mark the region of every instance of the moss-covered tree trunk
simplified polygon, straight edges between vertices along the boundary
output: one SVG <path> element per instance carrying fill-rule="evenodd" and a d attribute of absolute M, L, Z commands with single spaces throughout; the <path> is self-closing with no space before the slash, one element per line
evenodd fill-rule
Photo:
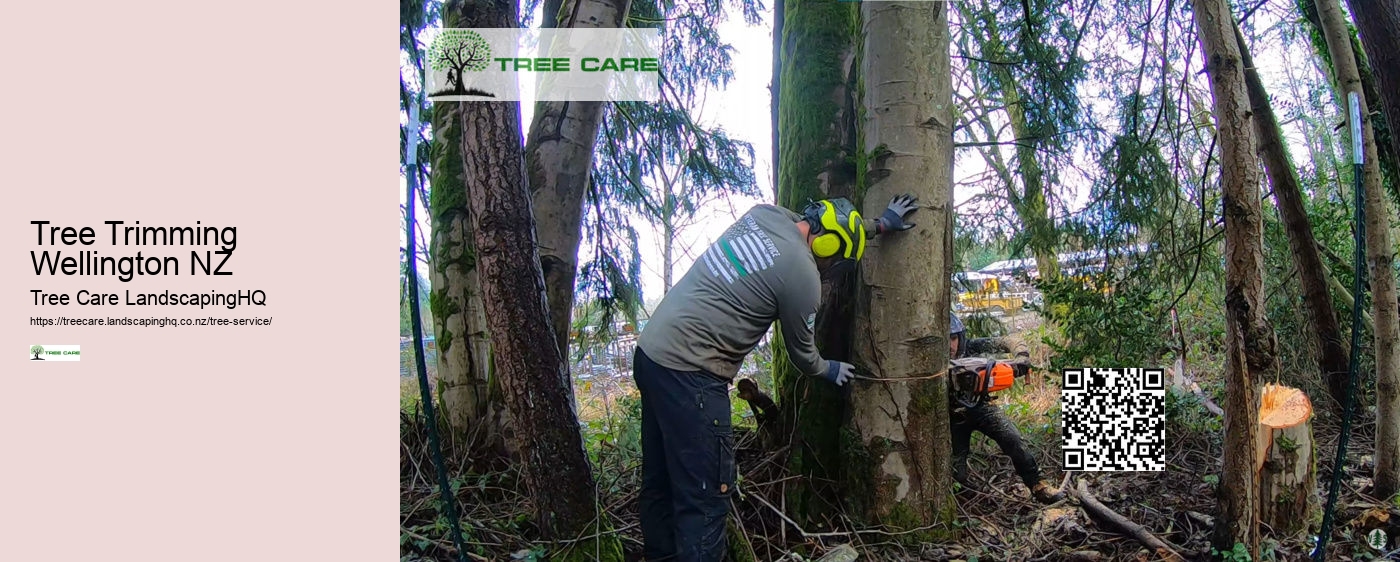
<path fill-rule="evenodd" d="M 464 434 L 473 445 L 500 452 L 507 442 L 503 434 L 509 426 L 496 382 L 491 373 L 490 342 L 476 269 L 461 158 L 461 102 L 440 102 L 434 105 L 432 123 L 430 211 L 432 215 L 430 242 L 430 270 L 431 290 L 429 300 L 435 334 L 438 389 L 443 404 L 444 416 L 453 429 Z M 443 21 L 445 27 L 472 27 L 464 19 L 463 5 L 458 1 L 444 6 Z"/>
<path fill-rule="evenodd" d="M 1336 405 L 1341 405 L 1345 395 L 1348 366 L 1348 353 L 1344 345 L 1340 326 L 1328 287 L 1327 270 L 1322 261 L 1306 210 L 1298 173 L 1291 160 L 1283 133 L 1238 25 L 1234 31 L 1245 72 L 1246 90 L 1253 113 L 1254 130 L 1259 140 L 1258 148 L 1272 186 L 1279 213 L 1284 224 L 1294 262 L 1297 268 L 1305 306 L 1312 319 L 1313 334 L 1318 344 L 1318 361 L 1321 379 L 1326 383 Z"/>
<path fill-rule="evenodd" d="M 538 230 L 540 255 L 545 276 L 553 334 L 564 356 L 568 356 L 570 324 L 573 303 L 583 205 L 604 103 L 599 101 L 541 101 L 536 106 L 526 148 L 527 169 L 533 197 L 533 211 Z M 630 0 L 564 0 L 559 10 L 558 26 L 572 28 L 621 28 L 630 5 Z"/>
<path fill-rule="evenodd" d="M 773 9 L 772 52 L 772 73 L 770 85 L 771 146 L 772 185 L 776 199 L 779 188 L 780 153 L 779 126 L 779 112 L 781 92 L 782 47 L 783 43 L 784 15 L 785 2 L 781 0 L 775 0 Z"/>
<path fill-rule="evenodd" d="M 863 214 L 877 218 L 893 195 L 915 193 L 922 205 L 915 229 L 873 240 L 862 264 L 857 292 L 854 350 L 855 365 L 877 379 L 851 381 L 847 467 L 851 489 L 846 493 L 855 513 L 870 522 L 906 530 L 953 521 L 948 384 L 944 375 L 949 357 L 950 274 L 952 246 L 952 140 L 953 122 L 947 2 L 874 2 L 861 4 L 862 39 L 861 68 L 862 148 L 868 168 L 863 174 Z"/>
<path fill-rule="evenodd" d="M 1383 188 L 1375 136 L 1366 98 L 1359 95 L 1364 162 L 1362 183 L 1365 195 L 1365 237 L 1370 287 L 1373 297 L 1374 340 L 1377 396 L 1377 429 L 1375 445 L 1374 497 L 1388 498 L 1400 490 L 1400 357 L 1396 339 L 1400 336 L 1400 308 L 1397 304 L 1394 267 L 1395 248 L 1391 246 L 1390 231 L 1393 214 Z M 1332 54 L 1336 89 L 1343 94 L 1362 91 L 1362 81 L 1355 60 L 1346 22 L 1338 0 L 1316 0 L 1317 12 L 1328 48 Z"/>
<path fill-rule="evenodd" d="M 857 4 L 827 0 L 785 0 L 783 17 L 778 118 L 779 146 L 777 204 L 800 212 L 809 200 L 854 195 L 854 116 L 851 93 L 851 67 L 854 56 L 854 26 Z M 839 433 L 844 401 L 838 389 L 822 380 L 802 375 L 789 363 L 779 329 L 773 329 L 774 381 L 785 418 L 782 427 L 789 429 L 789 468 L 804 478 L 787 486 L 787 511 L 811 530 L 817 529 L 840 504 L 840 496 L 835 485 L 839 477 L 840 457 Z M 824 280 L 822 304 L 815 328 L 817 345 L 826 359 L 848 360 L 851 278 Z"/>
<path fill-rule="evenodd" d="M 1258 438 L 1259 395 L 1255 380 L 1273 380 L 1277 375 L 1276 341 L 1265 314 L 1263 291 L 1262 217 L 1259 173 L 1242 61 L 1234 30 L 1234 17 L 1226 0 L 1192 0 L 1192 10 L 1211 86 L 1220 152 L 1225 244 L 1226 341 L 1223 468 L 1218 489 L 1219 516 L 1216 521 L 1213 543 L 1218 550 L 1231 551 L 1236 543 L 1245 545 L 1254 560 L 1259 556 L 1259 514 L 1255 444 Z"/>
<path fill-rule="evenodd" d="M 998 65 L 996 73 L 1000 78 L 1014 137 L 1018 140 L 1016 151 L 1018 165 L 1023 186 L 1021 193 L 1011 192 L 1010 203 L 1027 232 L 1028 244 L 1035 259 L 1039 278 L 1046 280 L 1058 279 L 1060 272 L 1057 250 L 1057 232 L 1050 216 L 1043 171 L 1036 157 L 1034 134 L 1029 128 L 1019 90 L 1009 71 L 1004 66 Z"/>
<path fill-rule="evenodd" d="M 1038 273 L 1042 279 L 1053 279 L 1059 277 L 1058 246 L 1058 232 L 1050 216 L 1045 175 L 1037 156 L 1037 144 L 1041 142 L 1040 135 L 1033 131 L 1027 116 L 1028 96 L 1014 74 L 1009 64 L 990 64 L 991 85 L 1001 97 L 1015 142 L 1016 168 L 1019 173 L 1020 189 L 1004 170 L 998 170 L 1006 184 L 1007 201 L 1025 231 L 1027 244 L 1035 260 Z M 964 18 L 980 20 L 985 26 L 987 36 L 977 38 L 984 56 L 997 61 L 1015 58 L 1008 54 L 1000 32 L 994 5 L 984 2 L 979 7 L 967 2 L 959 2 L 957 6 Z M 988 141 L 998 140 L 990 120 L 984 115 L 983 127 L 990 135 Z M 973 10 L 983 10 L 980 15 Z"/>

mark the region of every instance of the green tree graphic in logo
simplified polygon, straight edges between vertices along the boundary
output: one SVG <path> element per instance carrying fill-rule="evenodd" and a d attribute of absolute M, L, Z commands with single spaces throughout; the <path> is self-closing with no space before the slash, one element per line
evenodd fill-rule
<path fill-rule="evenodd" d="M 1379 551 L 1385 549 L 1388 541 L 1388 537 L 1384 529 L 1378 528 L 1372 530 L 1367 536 L 1367 543 L 1374 549 Z"/>
<path fill-rule="evenodd" d="M 447 71 L 446 86 L 433 93 L 428 97 L 447 96 L 461 96 L 465 95 L 495 97 L 495 95 L 478 89 L 466 87 L 465 71 L 478 72 L 486 69 L 491 58 L 491 50 L 489 42 L 475 31 L 466 29 L 445 29 L 434 40 L 429 49 L 429 64 L 434 72 Z"/>
<path fill-rule="evenodd" d="M 32 360 L 45 360 L 38 355 L 44 351 L 44 347 L 40 345 L 35 345 L 30 348 L 30 352 L 33 356 Z"/>

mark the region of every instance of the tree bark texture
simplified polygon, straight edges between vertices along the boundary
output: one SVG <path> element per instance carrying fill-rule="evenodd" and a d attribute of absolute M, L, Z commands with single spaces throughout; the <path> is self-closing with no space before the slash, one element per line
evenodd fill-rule
<path fill-rule="evenodd" d="M 492 374 L 490 341 L 476 268 L 462 164 L 461 112 L 464 104 L 458 102 L 440 102 L 434 105 L 432 123 L 430 212 L 432 217 L 430 240 L 430 288 L 429 303 L 434 323 L 438 383 L 445 416 L 450 426 L 467 437 L 469 443 L 483 451 L 504 452 L 511 441 L 506 435 L 510 427 L 497 383 Z M 443 7 L 444 27 L 473 27 L 460 2 L 451 2 Z"/>
<path fill-rule="evenodd" d="M 773 45 L 772 52 L 772 74 L 770 83 L 771 147 L 772 185 L 776 202 L 779 190 L 779 162 L 780 158 L 779 129 L 779 108 L 781 88 L 782 51 L 784 22 L 784 10 L 786 2 L 782 0 L 774 0 L 772 36 Z"/>
<path fill-rule="evenodd" d="M 1262 288 L 1262 218 L 1260 198 L 1260 182 L 1242 61 L 1234 30 L 1234 19 L 1226 0 L 1193 0 L 1193 14 L 1211 85 L 1220 150 L 1225 242 L 1226 341 L 1223 469 L 1219 488 L 1219 509 L 1214 538 L 1215 547 L 1225 552 L 1241 542 L 1256 560 L 1259 555 L 1259 536 L 1256 468 L 1255 464 L 1259 399 L 1255 380 L 1274 380 L 1277 366 L 1274 336 L 1266 318 Z"/>
<path fill-rule="evenodd" d="M 476 260 L 495 353 L 495 365 L 517 437 L 524 477 L 535 511 L 535 521 L 546 540 L 577 538 L 596 515 L 595 487 L 573 406 L 568 367 L 554 341 L 550 326 L 530 199 L 525 179 L 518 102 L 476 102 L 462 105 L 462 162 L 476 249 Z M 510 27 L 516 24 L 516 5 L 512 0 L 469 3 L 467 10 L 477 12 L 479 27 Z"/>
<path fill-rule="evenodd" d="M 596 101 L 542 101 L 537 103 L 526 146 L 526 161 L 539 239 L 539 253 L 545 276 L 553 335 L 563 355 L 568 356 L 570 325 L 573 303 L 582 214 L 593 159 L 595 143 L 605 103 Z M 564 0 L 559 9 L 560 28 L 613 28 L 622 26 L 630 5 L 630 0 Z"/>
<path fill-rule="evenodd" d="M 1318 511 L 1316 467 L 1316 457 L 1311 421 L 1287 428 L 1277 429 L 1260 425 L 1261 439 L 1269 439 L 1271 445 L 1265 450 L 1260 478 L 1260 500 L 1261 522 L 1269 527 L 1276 537 L 1289 537 L 1306 530 Z"/>
<path fill-rule="evenodd" d="M 1293 165 L 1281 128 L 1238 25 L 1235 25 L 1235 36 L 1245 71 L 1246 90 L 1253 113 L 1254 130 L 1259 141 L 1258 149 L 1265 166 L 1298 272 L 1305 306 L 1312 320 L 1313 332 L 1319 346 L 1318 360 L 1321 379 L 1326 383 L 1336 406 L 1340 406 L 1345 396 L 1348 367 L 1348 354 L 1328 286 L 1328 271 L 1321 258 L 1305 206 L 1297 169 Z"/>
<path fill-rule="evenodd" d="M 1387 498 L 1400 491 L 1400 365 L 1396 339 L 1400 334 L 1400 308 L 1397 304 L 1393 268 L 1395 251 L 1390 241 L 1391 207 L 1384 191 L 1372 124 L 1365 95 L 1360 95 L 1364 162 L 1362 182 L 1365 196 L 1364 225 L 1369 278 L 1373 307 L 1376 384 L 1377 432 L 1375 442 L 1374 497 Z M 1362 92 L 1361 79 L 1344 17 L 1338 0 L 1316 0 L 1317 13 L 1328 48 L 1332 54 L 1336 88 L 1344 97 L 1347 92 Z"/>
<path fill-rule="evenodd" d="M 852 95 L 856 4 L 818 0 L 788 0 L 784 1 L 777 117 L 779 146 L 777 204 L 800 213 L 809 200 L 855 195 L 855 174 L 852 158 L 855 151 L 854 110 Z M 787 462 L 790 471 L 805 477 L 786 487 L 786 511 L 810 530 L 823 529 L 829 514 L 838 512 L 841 495 L 835 486 L 840 466 L 840 426 L 846 403 L 839 389 L 818 378 L 805 376 L 790 365 L 780 330 L 772 330 L 774 382 L 790 447 Z M 853 274 L 823 280 L 822 301 L 814 328 L 816 344 L 825 358 L 848 361 Z"/>
<path fill-rule="evenodd" d="M 433 119 L 434 143 L 431 148 L 433 159 L 431 201 L 433 216 L 431 242 L 430 276 L 432 287 L 429 300 L 434 320 L 438 382 L 446 416 L 451 427 L 469 437 L 469 441 L 489 448 L 504 443 L 502 432 L 509 427 L 499 393 L 491 372 L 491 350 L 470 228 L 461 161 L 461 102 L 441 102 L 436 104 Z"/>
<path fill-rule="evenodd" d="M 914 229 L 873 240 L 867 248 L 857 289 L 854 362 L 875 377 L 901 380 L 851 381 L 848 470 L 854 490 L 848 497 L 863 504 L 855 512 L 875 523 L 906 529 L 951 522 L 954 517 L 947 379 L 939 375 L 948 365 L 952 212 L 953 121 L 947 3 L 938 2 L 878 2 L 861 4 L 863 51 L 861 57 L 863 154 L 868 155 L 862 209 L 865 216 L 878 217 L 893 196 L 908 192 L 919 197 L 922 208 Z"/>

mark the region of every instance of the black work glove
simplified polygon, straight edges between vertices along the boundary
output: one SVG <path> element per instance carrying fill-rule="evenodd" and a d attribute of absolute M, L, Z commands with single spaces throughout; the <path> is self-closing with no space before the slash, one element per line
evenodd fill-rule
<path fill-rule="evenodd" d="M 910 194 L 903 194 L 893 198 L 886 210 L 879 219 L 876 230 L 877 234 L 883 234 L 891 232 L 907 230 L 913 227 L 915 223 L 905 222 L 905 218 L 918 210 L 917 198 Z"/>

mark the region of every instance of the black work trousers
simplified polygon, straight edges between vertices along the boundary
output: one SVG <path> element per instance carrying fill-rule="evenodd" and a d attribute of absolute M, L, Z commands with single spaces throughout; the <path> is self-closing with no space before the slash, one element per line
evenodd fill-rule
<path fill-rule="evenodd" d="M 735 481 L 734 451 L 727 380 L 704 371 L 675 371 L 655 363 L 638 347 L 634 357 L 634 378 L 641 397 L 642 484 L 639 499 L 645 558 L 649 561 L 720 562 L 726 550 L 726 518 Z"/>
<path fill-rule="evenodd" d="M 966 485 L 968 459 L 972 434 L 975 430 L 993 439 L 1011 460 L 1017 473 L 1029 489 L 1040 480 L 1040 472 L 1035 459 L 1027 449 L 1015 424 L 994 405 L 983 403 L 966 409 L 955 402 L 951 406 L 953 464 L 954 476 L 957 481 Z"/>

